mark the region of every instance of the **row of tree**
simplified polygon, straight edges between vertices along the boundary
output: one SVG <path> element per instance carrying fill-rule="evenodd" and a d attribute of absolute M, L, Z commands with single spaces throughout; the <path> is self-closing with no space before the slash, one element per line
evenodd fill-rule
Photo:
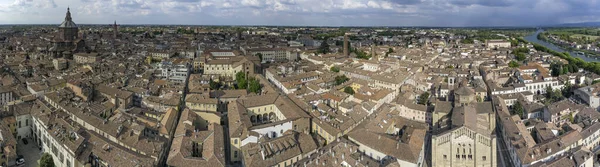
<path fill-rule="evenodd" d="M 533 44 L 536 50 L 549 53 L 553 55 L 561 58 L 567 60 L 570 67 L 567 68 L 572 68 L 573 70 L 582 68 L 588 71 L 593 72 L 597 74 L 600 74 L 600 62 L 587 62 L 580 58 L 576 58 L 571 56 L 570 54 L 565 52 L 566 53 L 557 52 L 553 50 L 547 48 L 541 45 L 537 44 Z"/>
<path fill-rule="evenodd" d="M 253 77 L 249 77 L 243 72 L 238 72 L 236 75 L 236 80 L 237 86 L 236 84 L 236 89 L 245 89 L 250 92 L 256 93 L 260 93 L 261 89 L 261 87 L 260 83 L 257 79 Z"/>

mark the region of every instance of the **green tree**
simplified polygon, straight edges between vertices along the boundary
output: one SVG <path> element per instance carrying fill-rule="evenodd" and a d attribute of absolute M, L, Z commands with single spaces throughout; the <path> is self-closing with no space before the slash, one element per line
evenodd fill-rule
<path fill-rule="evenodd" d="M 510 61 L 508 65 L 510 66 L 508 67 L 515 68 L 520 66 L 518 62 L 517 64 L 517 62 L 513 60 L 514 61 Z"/>
<path fill-rule="evenodd" d="M 263 57 L 262 53 L 258 53 L 254 56 L 258 56 L 261 62 L 263 61 Z"/>
<path fill-rule="evenodd" d="M 218 90 L 221 86 L 222 85 L 218 82 L 216 82 L 211 79 L 209 83 L 209 85 L 210 89 L 214 90 Z"/>
<path fill-rule="evenodd" d="M 563 67 L 562 70 L 562 74 L 568 74 L 569 72 L 569 68 L 567 67 L 568 68 Z"/>
<path fill-rule="evenodd" d="M 550 68 L 551 70 L 551 75 L 555 77 L 560 75 L 564 73 L 563 72 L 562 65 L 554 63 L 552 63 Z"/>
<path fill-rule="evenodd" d="M 248 85 L 248 80 L 247 82 L 246 76 L 244 72 L 239 72 L 237 73 L 236 74 L 236 79 L 237 85 L 237 89 L 246 89 Z"/>
<path fill-rule="evenodd" d="M 513 50 L 513 54 L 520 53 L 527 53 L 530 51 L 528 50 L 530 49 L 526 48 L 520 47 L 522 48 L 517 48 Z"/>
<path fill-rule="evenodd" d="M 39 161 L 39 167 L 55 167 L 55 166 L 52 156 L 48 153 L 44 153 Z"/>
<path fill-rule="evenodd" d="M 573 88 L 572 84 L 568 81 L 567 81 L 564 86 L 562 90 L 560 91 L 562 91 L 562 95 L 566 98 L 568 98 L 572 95 L 571 94 Z"/>
<path fill-rule="evenodd" d="M 474 44 L 474 40 L 470 38 L 466 38 L 468 39 L 464 39 L 460 41 L 462 44 Z"/>
<path fill-rule="evenodd" d="M 371 55 L 367 54 L 366 52 L 359 50 L 356 49 L 354 52 L 357 56 L 357 58 L 362 59 L 363 59 L 367 60 L 371 58 Z"/>
<path fill-rule="evenodd" d="M 344 92 L 348 94 L 353 95 L 355 94 L 355 91 L 350 87 L 345 87 L 344 90 Z"/>
<path fill-rule="evenodd" d="M 546 99 L 552 99 L 553 95 L 553 89 L 549 86 L 547 86 L 546 89 L 546 97 L 545 95 Z"/>
<path fill-rule="evenodd" d="M 515 55 L 515 59 L 519 61 L 522 61 L 526 59 L 526 55 L 522 53 L 516 53 Z"/>
<path fill-rule="evenodd" d="M 249 92 L 258 93 L 256 94 L 260 93 L 262 86 L 261 88 L 260 82 L 256 79 L 251 79 L 250 82 L 248 89 Z"/>
<path fill-rule="evenodd" d="M 574 124 L 575 124 L 575 117 L 574 119 L 573 113 L 569 113 L 569 121 Z"/>
<path fill-rule="evenodd" d="M 330 69 L 330 71 L 335 72 L 336 72 L 336 73 L 340 71 L 340 68 L 336 66 L 332 66 Z"/>
<path fill-rule="evenodd" d="M 349 78 L 348 78 L 344 75 L 340 75 L 342 76 L 336 76 L 335 79 L 335 85 L 340 85 L 345 82 L 349 80 Z"/>
<path fill-rule="evenodd" d="M 521 105 L 520 101 L 517 101 L 513 106 L 512 113 L 510 113 L 514 115 L 515 114 L 519 115 L 519 117 L 523 117 L 524 115 L 524 108 L 522 104 Z"/>
<path fill-rule="evenodd" d="M 424 105 L 428 103 L 429 98 L 430 94 L 427 92 L 425 92 L 421 94 L 418 100 L 418 104 L 422 104 Z"/>
<path fill-rule="evenodd" d="M 326 38 L 325 41 L 324 39 L 318 49 L 318 53 L 320 53 L 325 54 L 330 53 L 329 43 L 328 45 L 327 40 Z"/>

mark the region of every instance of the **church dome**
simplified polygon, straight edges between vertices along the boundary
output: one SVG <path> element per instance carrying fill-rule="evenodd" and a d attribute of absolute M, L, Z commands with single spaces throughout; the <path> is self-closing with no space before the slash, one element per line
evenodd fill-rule
<path fill-rule="evenodd" d="M 59 27 L 64 28 L 77 28 L 77 26 L 72 20 L 70 10 L 68 7 L 65 19 L 61 24 Z"/>

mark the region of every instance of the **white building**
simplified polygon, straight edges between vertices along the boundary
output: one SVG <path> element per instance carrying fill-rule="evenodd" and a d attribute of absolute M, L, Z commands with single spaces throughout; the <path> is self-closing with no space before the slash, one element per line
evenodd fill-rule
<path fill-rule="evenodd" d="M 5 105 L 9 102 L 10 102 L 16 99 L 13 96 L 13 91 L 6 87 L 0 87 L 0 105 L 4 106 Z"/>
<path fill-rule="evenodd" d="M 277 62 L 284 61 L 293 61 L 298 59 L 299 57 L 299 52 L 296 52 L 291 49 L 283 48 L 271 48 L 269 49 L 251 49 L 241 50 L 243 51 L 250 55 L 256 56 L 257 54 L 261 54 L 262 56 L 262 62 L 270 62 L 279 61 Z"/>
<path fill-rule="evenodd" d="M 511 43 L 509 41 L 501 40 L 487 40 L 486 42 L 486 46 L 489 48 L 509 48 L 511 47 Z"/>
<path fill-rule="evenodd" d="M 600 84 L 597 84 L 595 85 L 584 87 L 574 90 L 574 93 L 575 97 L 576 97 L 583 102 L 585 102 L 588 106 L 593 108 L 597 110 L 600 105 L 599 89 L 600 85 Z"/>
<path fill-rule="evenodd" d="M 191 67 L 190 65 L 186 63 L 182 64 L 173 64 L 172 62 L 164 61 L 160 63 L 159 62 L 158 68 L 161 72 L 160 76 L 159 77 L 166 79 L 170 81 L 183 84 L 187 83 L 187 80 L 191 71 Z"/>

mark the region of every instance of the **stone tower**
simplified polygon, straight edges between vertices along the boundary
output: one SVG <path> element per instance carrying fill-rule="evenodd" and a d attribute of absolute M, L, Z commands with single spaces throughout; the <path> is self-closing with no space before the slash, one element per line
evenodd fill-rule
<path fill-rule="evenodd" d="M 376 49 L 375 44 L 372 44 L 371 47 L 371 56 L 372 56 L 374 60 L 378 60 L 378 58 L 376 54 Z"/>
<path fill-rule="evenodd" d="M 343 55 L 345 56 L 349 56 L 349 45 L 348 41 L 349 43 L 348 35 L 346 34 L 344 34 L 343 50 Z"/>
<path fill-rule="evenodd" d="M 116 23 L 116 21 L 115 19 L 113 26 L 113 36 L 115 39 L 118 38 L 118 27 Z"/>

